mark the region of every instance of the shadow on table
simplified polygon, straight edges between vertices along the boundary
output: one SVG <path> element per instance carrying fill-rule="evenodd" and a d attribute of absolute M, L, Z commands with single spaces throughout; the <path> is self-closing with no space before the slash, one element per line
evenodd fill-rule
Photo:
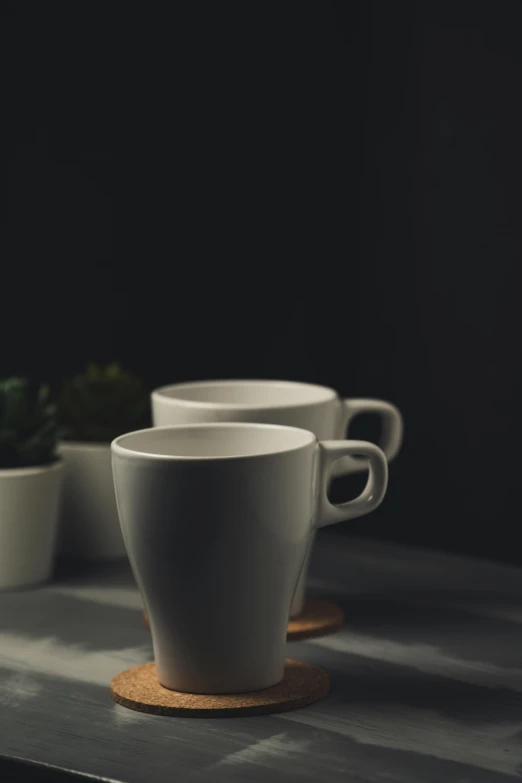
<path fill-rule="evenodd" d="M 486 590 L 480 592 L 463 590 L 417 590 L 413 588 L 361 593 L 338 593 L 334 590 L 311 591 L 343 607 L 347 619 L 359 625 L 387 625 L 399 623 L 461 625 L 469 617 L 476 622 L 480 620 L 507 623 L 522 627 L 522 600 L 520 596 L 507 593 L 493 594 Z"/>
<path fill-rule="evenodd" d="M 362 666 L 354 665 L 349 673 L 330 671 L 332 683 L 330 698 L 335 702 L 354 705 L 370 709 L 375 706 L 375 713 L 385 713 L 389 710 L 398 714 L 407 708 L 433 712 L 463 723 L 464 725 L 485 723 L 492 724 L 512 723 L 520 725 L 522 713 L 522 694 L 503 688 L 498 689 L 466 683 L 436 675 L 429 674 L 405 667 L 375 662 L 375 666 L 368 666 L 366 660 Z"/>
<path fill-rule="evenodd" d="M 92 776 L 83 774 L 75 771 L 65 771 L 51 765 L 39 764 L 15 757 L 10 757 L 0 756 L 0 778 L 3 783 L 73 783 L 84 780 L 92 780 Z"/>
<path fill-rule="evenodd" d="M 470 594 L 463 590 L 459 592 L 390 591 L 386 593 L 351 594 L 314 590 L 311 594 L 317 594 L 341 607 L 345 615 L 345 624 L 342 633 L 355 635 L 356 641 L 363 639 L 376 644 L 390 642 L 408 649 L 415 647 L 430 649 L 430 655 L 437 657 L 444 656 L 453 660 L 444 662 L 480 669 L 493 667 L 492 676 L 504 677 L 522 685 L 522 668 L 520 664 L 520 651 L 522 647 L 522 605 L 515 595 L 493 596 L 486 591 L 480 594 Z M 350 652 L 350 639 L 348 635 L 346 652 Z"/>

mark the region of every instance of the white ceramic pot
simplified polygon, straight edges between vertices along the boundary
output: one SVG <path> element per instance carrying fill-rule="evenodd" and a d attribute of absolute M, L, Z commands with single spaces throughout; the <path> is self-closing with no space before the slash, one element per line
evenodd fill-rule
<path fill-rule="evenodd" d="M 44 582 L 50 578 L 53 568 L 58 526 L 60 491 L 64 465 L 59 461 L 46 466 L 0 470 L 0 589 L 12 589 L 32 586 Z"/>
<path fill-rule="evenodd" d="M 59 450 L 64 462 L 65 470 L 62 502 L 61 507 L 60 542 L 59 550 L 61 554 L 77 556 L 86 559 L 118 559 L 127 557 L 121 531 L 116 503 L 112 472 L 110 444 L 74 442 L 61 442 Z"/>

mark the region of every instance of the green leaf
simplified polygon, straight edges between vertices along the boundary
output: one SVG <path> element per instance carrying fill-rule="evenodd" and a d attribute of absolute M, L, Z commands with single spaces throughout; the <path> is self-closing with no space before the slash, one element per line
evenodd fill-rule
<path fill-rule="evenodd" d="M 59 417 L 61 424 L 67 428 L 69 438 L 94 442 L 108 442 L 122 433 L 148 426 L 150 422 L 150 409 L 148 393 L 139 378 L 122 370 L 118 364 L 114 362 L 104 367 L 90 363 L 85 372 L 65 382 L 59 398 Z"/>
<path fill-rule="evenodd" d="M 0 468 L 9 468 L 47 464 L 55 459 L 57 439 L 57 415 L 56 406 L 48 402 L 50 389 L 46 386 L 35 389 L 30 386 L 26 379 L 12 378 L 0 382 Z"/>

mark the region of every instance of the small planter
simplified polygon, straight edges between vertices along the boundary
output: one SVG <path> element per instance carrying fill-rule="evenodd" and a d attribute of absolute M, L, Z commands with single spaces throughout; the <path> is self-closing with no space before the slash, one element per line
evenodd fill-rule
<path fill-rule="evenodd" d="M 90 560 L 122 559 L 127 557 L 120 525 L 116 502 L 112 470 L 110 443 L 119 435 L 146 427 L 150 417 L 149 397 L 140 379 L 122 369 L 116 362 L 105 366 L 90 363 L 85 371 L 65 381 L 58 399 L 59 418 L 62 426 L 63 438 L 59 450 L 65 464 L 65 470 L 60 537 L 60 553 Z"/>
<path fill-rule="evenodd" d="M 63 465 L 60 460 L 49 465 L 23 468 L 4 469 L 0 470 L 0 589 L 13 589 L 32 586 L 47 581 L 51 576 L 53 570 L 59 513 L 60 490 L 63 471 Z"/>
<path fill-rule="evenodd" d="M 61 509 L 59 553 L 87 559 L 119 559 L 127 556 L 121 531 L 116 503 L 111 462 L 110 444 L 64 441 L 59 445 L 59 452 L 64 462 L 65 470 Z"/>

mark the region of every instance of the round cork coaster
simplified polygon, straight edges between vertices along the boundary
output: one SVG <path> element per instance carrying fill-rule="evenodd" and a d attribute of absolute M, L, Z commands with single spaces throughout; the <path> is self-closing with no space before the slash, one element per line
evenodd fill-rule
<path fill-rule="evenodd" d="M 154 662 L 131 668 L 115 676 L 110 683 L 111 694 L 114 701 L 127 708 L 146 713 L 170 716 L 199 717 L 230 717 L 266 714 L 287 711 L 308 705 L 325 697 L 329 691 L 330 681 L 327 673 L 319 667 L 286 658 L 284 677 L 280 683 L 264 690 L 239 694 L 217 695 L 190 694 L 171 690 L 161 686 L 158 680 Z"/>
<path fill-rule="evenodd" d="M 301 640 L 326 635 L 335 631 L 342 627 L 345 619 L 343 611 L 340 607 L 327 601 L 316 599 L 310 599 L 306 601 L 303 612 L 299 617 L 289 620 L 287 632 L 287 640 Z M 147 613 L 143 611 L 143 619 L 146 626 L 150 627 Z"/>
<path fill-rule="evenodd" d="M 345 619 L 343 610 L 336 605 L 327 601 L 319 599 L 307 599 L 302 614 L 295 618 L 289 620 L 287 632 L 287 640 L 301 640 L 326 635 L 335 631 L 342 627 Z"/>

